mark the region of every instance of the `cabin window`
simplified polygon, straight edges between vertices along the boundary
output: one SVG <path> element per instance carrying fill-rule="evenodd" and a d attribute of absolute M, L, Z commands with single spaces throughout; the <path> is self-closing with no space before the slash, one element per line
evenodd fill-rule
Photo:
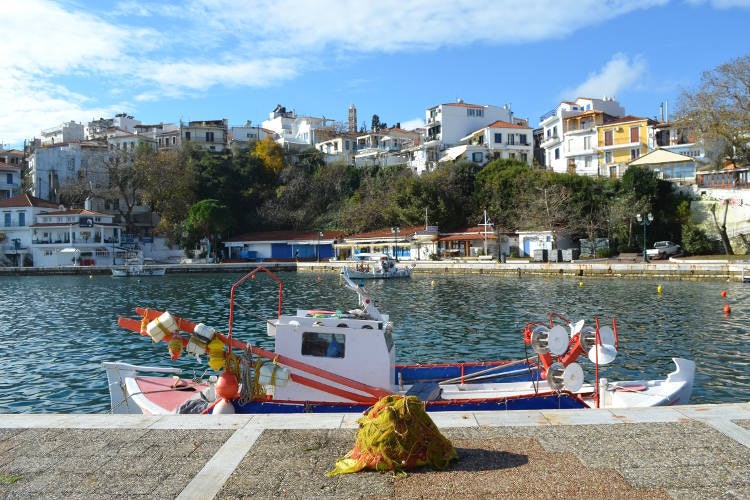
<path fill-rule="evenodd" d="M 302 341 L 301 354 L 311 356 L 322 357 L 345 358 L 345 334 L 337 334 L 317 332 L 303 332 L 302 337 Z"/>

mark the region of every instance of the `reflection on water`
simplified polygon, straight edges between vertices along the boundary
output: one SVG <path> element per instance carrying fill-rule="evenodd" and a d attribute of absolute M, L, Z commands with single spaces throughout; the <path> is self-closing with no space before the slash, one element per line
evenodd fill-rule
<path fill-rule="evenodd" d="M 670 357 L 679 356 L 696 360 L 697 370 L 693 403 L 750 401 L 750 367 L 741 352 L 750 340 L 750 286 L 738 283 L 592 279 L 566 278 L 555 279 L 476 276 L 418 275 L 409 280 L 367 282 L 367 289 L 393 321 L 398 362 L 420 362 L 516 359 L 525 355 L 520 329 L 526 321 L 544 321 L 553 310 L 571 319 L 608 322 L 616 315 L 621 347 L 616 362 L 602 369 L 608 379 L 660 378 L 673 369 Z M 102 412 L 108 409 L 106 377 L 100 366 L 102 361 L 123 361 L 139 364 L 172 365 L 164 345 L 155 346 L 147 339 L 117 327 L 117 316 L 134 316 L 135 306 L 158 308 L 227 330 L 229 290 L 240 274 L 205 274 L 117 280 L 106 276 L 30 277 L 3 277 L 0 281 L 0 364 L 0 412 Z M 300 308 L 350 308 L 354 306 L 355 294 L 339 286 L 340 278 L 334 274 L 282 273 L 285 313 Z M 278 284 L 264 275 L 238 289 L 234 336 L 267 347 L 273 347 L 272 339 L 265 336 L 264 318 L 276 316 Z M 185 356 L 175 364 L 201 373 L 206 367 Z M 591 381 L 591 363 L 581 361 Z M 733 312 L 725 317 L 722 307 L 730 303 Z M 663 285 L 663 294 L 657 294 L 657 285 Z"/>

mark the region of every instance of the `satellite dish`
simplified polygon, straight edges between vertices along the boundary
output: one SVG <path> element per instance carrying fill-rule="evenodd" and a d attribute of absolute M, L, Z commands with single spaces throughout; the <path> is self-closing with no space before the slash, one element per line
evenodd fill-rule
<path fill-rule="evenodd" d="M 564 386 L 568 391 L 574 392 L 578 391 L 582 387 L 584 376 L 583 369 L 578 363 L 572 362 L 564 370 L 562 378 Z"/>
<path fill-rule="evenodd" d="M 533 328 L 531 336 L 531 344 L 535 351 L 539 354 L 545 354 L 549 352 L 548 343 L 548 334 L 549 330 L 546 326 L 542 325 L 538 325 Z"/>
<path fill-rule="evenodd" d="M 571 333 L 571 337 L 572 337 L 577 334 L 581 331 L 584 325 L 585 320 L 580 320 L 574 324 L 570 324 Z"/>
<path fill-rule="evenodd" d="M 555 325 L 548 333 L 548 347 L 550 352 L 555 355 L 563 355 L 567 350 L 569 342 L 569 338 L 567 330 L 561 325 Z"/>
<path fill-rule="evenodd" d="M 596 345 L 590 348 L 588 352 L 588 359 L 595 363 L 597 362 L 601 365 L 605 365 L 611 363 L 616 357 L 617 353 L 617 349 L 611 344 L 604 344 L 602 345 Z M 596 354 L 598 349 L 598 355 Z"/>
<path fill-rule="evenodd" d="M 553 390 L 558 391 L 562 390 L 564 386 L 564 376 L 565 368 L 560 362 L 556 362 L 551 364 L 547 371 L 546 378 L 548 383 Z"/>

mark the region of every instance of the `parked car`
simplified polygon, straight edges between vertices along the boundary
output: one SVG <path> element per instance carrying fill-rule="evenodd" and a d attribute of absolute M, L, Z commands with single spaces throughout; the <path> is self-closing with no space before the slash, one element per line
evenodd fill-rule
<path fill-rule="evenodd" d="M 647 249 L 647 257 L 653 259 L 658 259 L 667 258 L 674 255 L 681 253 L 682 249 L 679 245 L 670 241 L 658 241 L 654 243 L 654 249 Z"/>

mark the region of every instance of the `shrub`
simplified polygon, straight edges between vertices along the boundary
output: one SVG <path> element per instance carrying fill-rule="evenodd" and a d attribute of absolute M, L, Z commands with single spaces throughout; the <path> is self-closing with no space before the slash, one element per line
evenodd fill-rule
<path fill-rule="evenodd" d="M 713 244 L 706 234 L 704 230 L 693 224 L 689 223 L 682 226 L 682 233 L 683 249 L 686 253 L 694 255 L 707 254 L 713 253 Z"/>

